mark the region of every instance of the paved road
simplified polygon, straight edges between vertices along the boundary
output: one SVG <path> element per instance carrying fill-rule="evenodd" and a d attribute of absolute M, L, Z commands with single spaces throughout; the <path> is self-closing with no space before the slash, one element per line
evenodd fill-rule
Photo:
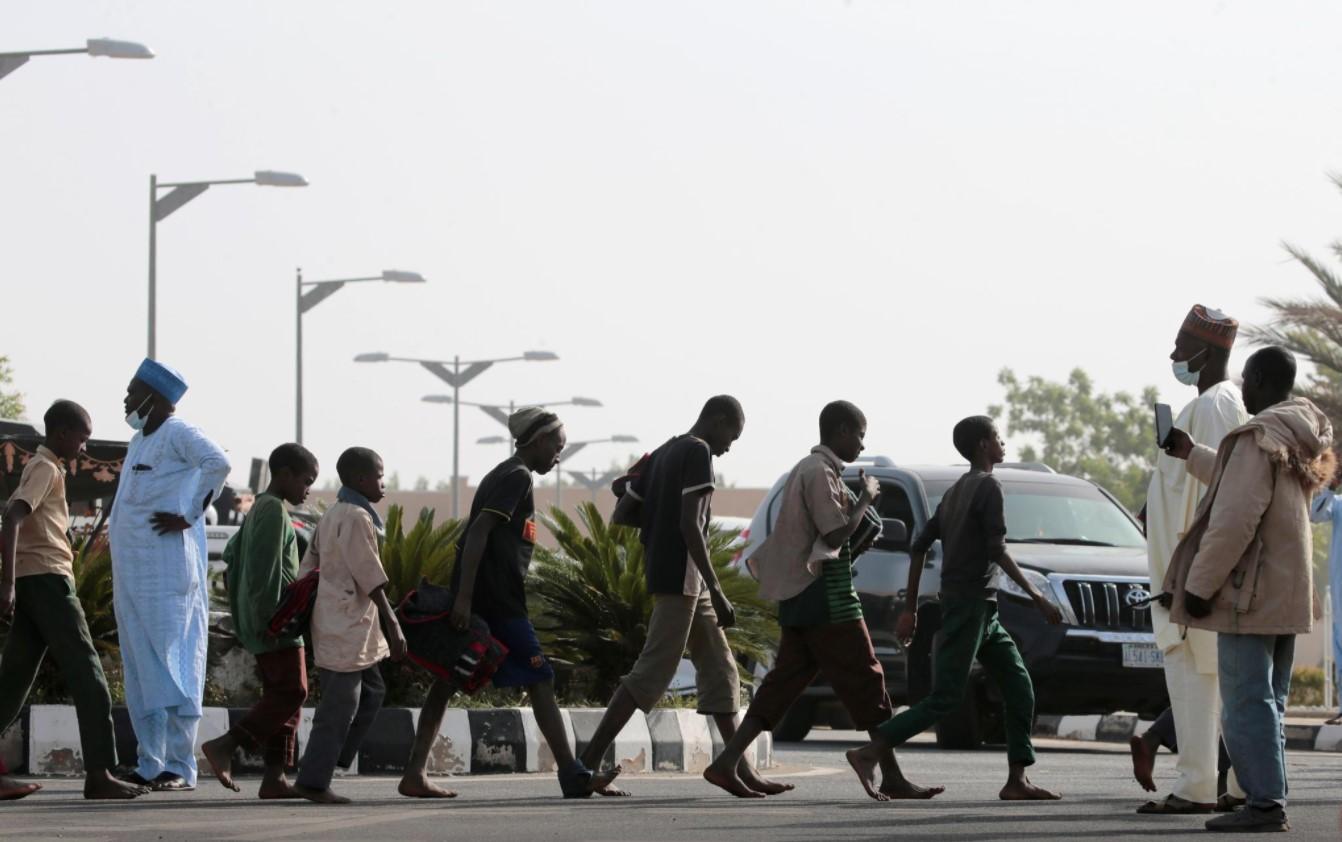
<path fill-rule="evenodd" d="M 486 842 L 538 840 L 718 842 L 908 839 L 1029 840 L 1127 839 L 1159 832 L 1162 842 L 1208 838 L 1198 817 L 1148 818 L 1131 813 L 1142 795 L 1130 778 L 1126 755 L 1115 748 L 1057 741 L 1042 743 L 1036 781 L 1063 790 L 1065 801 L 1049 804 L 1004 804 L 994 800 L 1006 769 L 999 752 L 941 752 L 920 743 L 902 753 L 906 770 L 919 781 L 947 784 L 948 792 L 934 802 L 884 805 L 867 800 L 843 764 L 841 750 L 853 744 L 857 734 L 817 732 L 807 743 L 780 745 L 783 773 L 799 791 L 764 801 L 745 802 L 722 795 L 694 776 L 630 776 L 626 783 L 637 798 L 563 802 L 551 777 L 530 775 L 460 778 L 452 784 L 463 796 L 451 803 L 414 802 L 394 796 L 394 781 L 383 777 L 338 781 L 338 790 L 359 800 L 347 808 L 284 802 L 261 803 L 212 785 L 190 794 L 155 794 L 128 805 L 84 802 L 76 781 L 50 780 L 45 790 L 21 802 L 0 804 L 0 838 L 10 839 L 145 840 L 206 839 L 237 840 L 378 840 L 456 839 Z M 1342 839 L 1342 754 L 1297 753 L 1290 756 L 1294 800 L 1289 811 L 1297 839 Z M 1161 767 L 1168 781 L 1169 763 Z"/>

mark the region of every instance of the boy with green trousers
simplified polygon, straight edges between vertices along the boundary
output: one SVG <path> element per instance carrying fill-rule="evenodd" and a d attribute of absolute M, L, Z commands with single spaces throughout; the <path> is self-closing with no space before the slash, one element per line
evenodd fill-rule
<path fill-rule="evenodd" d="M 1026 579 L 1006 549 L 1006 530 L 1003 489 L 993 474 L 993 467 L 1005 460 L 1005 447 L 991 418 L 976 416 L 961 420 L 952 431 L 955 448 L 972 466 L 945 494 L 936 511 L 912 547 L 905 609 L 897 622 L 896 635 L 907 647 L 916 631 L 919 584 L 927 553 L 938 538 L 944 543 L 940 600 L 942 612 L 942 642 L 935 655 L 933 691 L 923 700 L 878 726 L 873 742 L 846 754 L 868 795 L 879 800 L 873 774 L 886 750 L 895 748 L 935 724 L 962 703 L 975 658 L 1002 692 L 1009 765 L 1008 781 L 998 795 L 1003 800 L 1057 800 L 1060 796 L 1030 783 L 1025 770 L 1036 761 L 1030 738 L 1034 709 L 1034 694 L 1030 677 L 1014 643 L 998 618 L 995 581 L 1000 568 L 1029 596 L 1050 624 L 1061 623 L 1061 612 Z"/>
<path fill-rule="evenodd" d="M 84 797 L 88 799 L 132 799 L 148 789 L 114 779 L 112 772 L 117 762 L 109 689 L 74 585 L 73 552 L 66 535 L 70 525 L 65 485 L 66 465 L 79 457 L 92 433 L 89 414 L 76 403 L 59 399 L 45 412 L 45 441 L 24 467 L 19 485 L 10 498 L 0 530 L 0 620 L 11 623 L 0 665 L 0 733 L 18 718 L 47 651 L 52 652 L 76 707 L 85 771 Z M 22 798 L 40 789 L 40 785 L 14 782 L 0 762 L 0 801 Z"/>
<path fill-rule="evenodd" d="M 263 696 L 229 732 L 202 745 L 202 752 L 222 785 L 239 792 L 230 772 L 234 753 L 239 747 L 262 752 L 265 768 L 258 795 L 262 800 L 300 797 L 286 779 L 285 770 L 294 764 L 297 731 L 308 690 L 304 645 L 301 637 L 272 637 L 267 628 L 286 586 L 296 580 L 300 565 L 297 536 L 284 503 L 302 506 L 319 471 L 316 457 L 300 444 L 290 443 L 277 447 L 269 457 L 271 480 L 265 492 L 257 497 L 239 531 L 229 542 L 224 553 L 230 609 L 236 638 L 255 657 Z"/>

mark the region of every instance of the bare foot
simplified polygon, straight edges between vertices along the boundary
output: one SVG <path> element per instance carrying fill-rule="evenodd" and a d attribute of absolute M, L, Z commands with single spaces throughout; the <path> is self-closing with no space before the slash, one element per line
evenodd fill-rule
<path fill-rule="evenodd" d="M 1027 778 L 1017 782 L 1009 782 L 1000 792 L 998 797 L 1002 800 L 1060 800 L 1060 795 L 1034 785 Z"/>
<path fill-rule="evenodd" d="M 766 795 L 776 795 L 794 790 L 796 785 L 769 780 L 762 777 L 747 763 L 741 762 L 737 766 L 738 777 L 745 785 L 756 792 Z"/>
<path fill-rule="evenodd" d="M 218 781 L 226 788 L 238 793 L 241 789 L 233 780 L 231 776 L 232 748 L 232 741 L 226 735 L 204 742 L 201 746 L 201 750 Z"/>
<path fill-rule="evenodd" d="M 714 764 L 706 768 L 703 774 L 704 779 L 714 785 L 739 798 L 765 798 L 765 793 L 757 791 L 746 785 L 734 771 L 721 769 Z"/>
<path fill-rule="evenodd" d="M 264 779 L 258 791 L 258 798 L 262 800 L 276 800 L 299 799 L 305 797 L 295 786 L 291 785 L 284 776 L 277 779 Z"/>
<path fill-rule="evenodd" d="M 319 804 L 351 804 L 351 799 L 336 794 L 329 789 L 318 790 L 295 784 L 294 789 L 299 797 Z"/>
<path fill-rule="evenodd" d="M 109 773 L 103 772 L 101 776 L 94 774 L 89 776 L 86 780 L 83 792 L 83 797 L 88 800 L 129 800 L 152 791 L 147 787 L 122 781 L 112 777 Z"/>
<path fill-rule="evenodd" d="M 1129 741 L 1134 777 L 1144 790 L 1151 792 L 1155 792 L 1157 788 L 1152 777 L 1155 759 L 1155 754 L 1143 738 L 1138 736 L 1132 736 Z"/>
<path fill-rule="evenodd" d="M 398 792 L 403 796 L 415 798 L 441 798 L 446 799 L 458 797 L 456 792 L 441 788 L 433 784 L 425 776 L 407 777 L 403 778 L 398 787 Z"/>
<path fill-rule="evenodd" d="M 931 799 L 945 792 L 945 787 L 941 786 L 924 787 L 913 783 L 905 779 L 892 782 L 883 781 L 879 791 L 891 800 L 926 800 Z"/>
<path fill-rule="evenodd" d="M 17 800 L 28 796 L 40 790 L 42 785 L 34 783 L 23 783 L 7 776 L 0 776 L 0 801 L 11 800 Z"/>
<path fill-rule="evenodd" d="M 876 747 L 868 745 L 861 748 L 849 750 L 845 753 L 849 763 L 856 773 L 866 793 L 875 800 L 883 802 L 891 799 L 875 788 L 875 771 L 879 764 L 880 754 Z"/>
<path fill-rule="evenodd" d="M 630 797 L 632 793 L 613 786 L 613 782 L 620 775 L 622 768 L 618 766 L 607 772 L 594 772 L 591 783 L 592 793 L 607 797 Z"/>

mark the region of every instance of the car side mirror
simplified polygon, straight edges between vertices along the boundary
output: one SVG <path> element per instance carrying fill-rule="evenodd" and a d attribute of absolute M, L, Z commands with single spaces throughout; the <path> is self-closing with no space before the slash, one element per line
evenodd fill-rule
<path fill-rule="evenodd" d="M 874 549 L 896 552 L 909 550 L 909 539 L 908 528 L 902 520 L 894 518 L 882 518 L 882 534 L 873 544 Z"/>

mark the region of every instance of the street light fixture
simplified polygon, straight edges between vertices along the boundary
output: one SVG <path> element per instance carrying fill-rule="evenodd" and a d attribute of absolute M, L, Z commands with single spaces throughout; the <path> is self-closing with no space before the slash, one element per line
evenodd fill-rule
<path fill-rule="evenodd" d="M 303 444 L 303 345 L 302 316 L 322 301 L 335 293 L 346 284 L 374 282 L 423 284 L 427 281 L 420 273 L 393 269 L 383 270 L 379 275 L 320 281 L 303 281 L 301 266 L 297 271 L 296 288 L 296 443 Z M 270 173 L 269 176 L 292 176 L 292 174 Z M 258 172 L 258 184 L 262 183 Z"/>
<path fill-rule="evenodd" d="M 151 59 L 156 56 L 149 47 L 135 42 L 103 38 L 87 39 L 85 48 L 77 48 L 7 52 L 0 53 L 0 79 L 27 63 L 30 58 L 36 56 L 76 54 L 86 54 L 92 57 L 104 57 L 120 59 Z"/>
<path fill-rule="evenodd" d="M 564 461 L 573 457 L 588 445 L 606 443 L 638 443 L 638 438 L 631 435 L 615 434 L 607 438 L 570 442 L 559 455 L 556 473 L 556 495 L 555 504 L 556 508 L 562 508 L 562 488 L 563 484 L 562 477 L 563 471 L 562 466 Z"/>
<path fill-rule="evenodd" d="M 417 364 L 448 384 L 452 388 L 453 416 L 453 460 L 452 495 L 453 517 L 460 517 L 459 437 L 460 433 L 460 388 L 496 364 L 516 361 L 537 362 L 558 360 L 558 355 L 549 351 L 526 351 L 518 356 L 483 360 L 463 361 L 459 356 L 449 360 L 434 360 L 399 357 L 383 352 L 370 352 L 358 354 L 353 361 L 366 363 L 407 362 Z"/>
<path fill-rule="evenodd" d="M 479 408 L 487 415 L 504 426 L 508 426 L 508 420 L 519 404 L 513 400 L 506 404 L 490 404 L 461 401 L 461 405 Z M 576 396 L 567 400 L 523 403 L 520 406 L 532 406 L 542 408 L 562 406 L 591 407 L 603 407 L 598 399 Z M 436 394 L 423 397 L 423 402 L 442 404 L 452 404 L 456 402 L 452 395 Z"/>
<path fill-rule="evenodd" d="M 241 184 L 256 184 L 262 186 L 285 187 L 304 187 L 309 184 L 303 176 L 293 173 L 265 170 L 255 172 L 251 178 L 185 182 L 171 182 L 159 183 L 156 174 L 150 175 L 150 206 L 148 296 L 148 357 L 156 358 L 156 229 L 158 223 L 214 185 Z M 159 191 L 166 189 L 170 191 L 159 198 Z"/>

